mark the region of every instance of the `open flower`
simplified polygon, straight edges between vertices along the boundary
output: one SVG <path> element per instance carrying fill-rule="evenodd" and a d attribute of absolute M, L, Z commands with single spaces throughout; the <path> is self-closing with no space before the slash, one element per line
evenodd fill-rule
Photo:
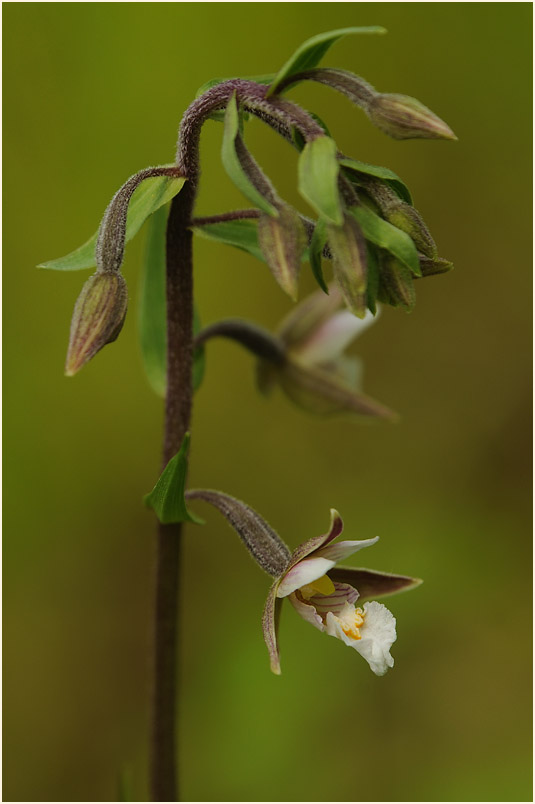
<path fill-rule="evenodd" d="M 387 408 L 361 392 L 362 365 L 358 357 L 349 357 L 343 353 L 348 345 L 374 322 L 374 318 L 369 311 L 363 319 L 356 318 L 345 306 L 342 295 L 336 286 L 332 285 L 329 289 L 329 296 L 319 291 L 308 297 L 295 308 L 279 327 L 276 334 L 284 346 L 286 360 L 277 364 L 262 359 L 259 364 L 257 377 L 260 389 L 266 394 L 277 383 L 292 401 L 310 412 L 320 414 L 348 413 L 368 417 L 395 418 L 395 414 Z"/>
<path fill-rule="evenodd" d="M 396 620 L 384 605 L 375 601 L 364 603 L 362 608 L 355 605 L 357 600 L 395 593 L 419 584 L 417 579 L 354 568 L 336 567 L 337 562 L 364 548 L 376 543 L 378 537 L 366 540 L 331 543 L 343 531 L 343 523 L 339 513 L 332 508 L 330 529 L 327 534 L 308 540 L 294 551 L 286 568 L 272 586 L 265 607 L 263 621 L 264 637 L 270 654 L 271 668 L 276 674 L 281 673 L 277 637 L 277 622 L 282 600 L 287 597 L 300 615 L 319 630 L 336 637 L 357 651 L 368 663 L 375 674 L 382 675 L 395 663 L 389 651 L 396 638 Z"/>

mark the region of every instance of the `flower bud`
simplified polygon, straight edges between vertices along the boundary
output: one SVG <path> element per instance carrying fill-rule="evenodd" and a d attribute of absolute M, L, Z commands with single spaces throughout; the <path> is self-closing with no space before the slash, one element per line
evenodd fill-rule
<path fill-rule="evenodd" d="M 410 269 L 387 253 L 385 252 L 381 257 L 378 299 L 383 302 L 395 307 L 400 307 L 407 312 L 411 312 L 414 308 L 416 299 L 412 275 Z"/>
<path fill-rule="evenodd" d="M 354 217 L 344 212 L 344 221 L 342 227 L 330 223 L 327 227 L 329 248 L 332 255 L 334 277 L 343 296 L 350 310 L 359 318 L 363 318 L 366 313 L 367 264 L 366 243 L 360 228 Z"/>
<path fill-rule="evenodd" d="M 409 204 L 397 199 L 395 203 L 386 207 L 383 214 L 387 221 L 410 236 L 419 252 L 427 257 L 432 259 L 438 256 L 437 248 L 432 236 L 423 219 L 417 210 Z"/>
<path fill-rule="evenodd" d="M 266 214 L 261 214 L 258 223 L 258 241 L 267 263 L 274 277 L 283 290 L 295 301 L 297 297 L 297 286 L 301 263 L 301 256 L 307 245 L 308 239 L 299 215 L 291 206 L 284 204 L 277 205 L 279 215 L 278 219 Z"/>
<path fill-rule="evenodd" d="M 116 339 L 123 325 L 127 308 L 127 289 L 125 281 L 121 274 L 113 272 L 97 272 L 85 284 L 76 302 L 71 323 L 70 337 L 65 369 L 66 376 L 72 376 L 104 346 Z"/>
<path fill-rule="evenodd" d="M 379 94 L 370 101 L 367 111 L 372 122 L 385 133 L 396 139 L 423 138 L 456 140 L 457 138 L 449 126 L 425 106 L 416 99 L 402 94 Z"/>
<path fill-rule="evenodd" d="M 422 276 L 425 277 L 445 273 L 453 269 L 453 263 L 443 258 L 438 257 L 432 258 L 423 255 L 419 255 L 420 265 Z"/>

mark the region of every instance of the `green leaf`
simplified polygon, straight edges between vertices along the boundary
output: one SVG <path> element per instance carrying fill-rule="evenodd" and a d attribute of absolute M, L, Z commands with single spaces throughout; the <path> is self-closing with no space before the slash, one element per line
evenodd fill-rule
<path fill-rule="evenodd" d="M 150 218 L 142 269 L 138 323 L 142 358 L 145 371 L 150 385 L 159 396 L 164 397 L 166 390 L 166 356 L 167 352 L 166 339 L 166 275 L 165 244 L 168 207 L 162 207 Z M 202 346 L 194 351 L 193 376 L 193 388 L 195 392 L 200 386 L 204 373 L 204 347 Z M 200 330 L 199 316 L 194 309 L 194 335 Z"/>
<path fill-rule="evenodd" d="M 165 239 L 168 208 L 162 208 L 154 214 L 149 222 L 149 229 L 142 269 L 139 316 L 139 326 L 142 356 L 145 370 L 151 387 L 160 396 L 164 397 L 166 389 L 166 301 L 165 258 Z M 193 375 L 193 390 L 195 391 L 200 387 L 204 375 L 205 363 L 204 345 L 194 350 Z M 198 333 L 201 327 L 198 312 L 194 307 L 194 335 Z"/>
<path fill-rule="evenodd" d="M 403 264 L 410 269 L 415 276 L 421 276 L 420 264 L 417 250 L 409 235 L 389 223 L 377 215 L 370 209 L 363 205 L 351 208 L 351 212 L 359 223 L 366 239 L 386 250 L 394 256 Z"/>
<path fill-rule="evenodd" d="M 345 157 L 339 160 L 341 166 L 346 169 L 344 171 L 348 178 L 358 185 L 358 174 L 364 174 L 373 176 L 382 180 L 393 189 L 402 200 L 412 205 L 412 198 L 409 189 L 397 174 L 386 168 L 373 165 L 349 158 Z"/>
<path fill-rule="evenodd" d="M 135 236 L 147 218 L 158 209 L 172 199 L 182 188 L 186 180 L 185 178 L 173 178 L 165 176 L 156 176 L 144 180 L 135 191 L 128 207 L 126 233 L 126 243 Z M 73 271 L 92 268 L 96 265 L 95 250 L 98 234 L 98 230 L 87 242 L 77 249 L 64 257 L 39 264 L 38 268 L 66 271 Z"/>
<path fill-rule="evenodd" d="M 143 365 L 150 385 L 157 394 L 164 397 L 166 389 L 166 304 L 165 249 L 166 224 L 168 211 L 166 207 L 161 207 L 150 219 L 142 268 L 138 324 Z"/>
<path fill-rule="evenodd" d="M 313 232 L 309 248 L 309 260 L 313 274 L 321 289 L 327 294 L 329 293 L 328 288 L 323 275 L 322 266 L 322 256 L 324 247 L 327 241 L 327 228 L 324 220 L 321 217 L 317 222 Z"/>
<path fill-rule="evenodd" d="M 194 233 L 199 235 L 204 238 L 220 242 L 240 249 L 247 252 L 263 262 L 265 262 L 264 256 L 260 248 L 258 240 L 258 229 L 257 222 L 249 219 L 232 221 L 226 221 L 194 227 L 193 228 Z"/>
<path fill-rule="evenodd" d="M 175 523 L 188 521 L 200 524 L 204 524 L 203 520 L 190 513 L 187 508 L 184 496 L 186 477 L 188 465 L 187 456 L 190 438 L 190 434 L 186 432 L 179 451 L 168 463 L 150 494 L 144 497 L 145 505 L 155 511 L 161 524 Z"/>
<path fill-rule="evenodd" d="M 238 147 L 241 152 L 244 147 L 241 139 L 238 109 L 235 94 L 228 103 L 225 115 L 224 131 L 221 156 L 224 168 L 231 179 L 241 192 L 256 206 L 271 216 L 277 217 L 278 211 L 257 188 L 244 170 Z M 247 154 L 251 160 L 253 159 Z"/>
<path fill-rule="evenodd" d="M 337 145 L 330 137 L 322 136 L 307 143 L 300 155 L 298 163 L 298 178 L 299 192 L 311 205 L 315 210 L 329 222 L 341 226 L 343 222 L 343 213 L 338 188 L 339 163 L 337 159 Z"/>
<path fill-rule="evenodd" d="M 305 41 L 295 52 L 279 71 L 268 89 L 267 97 L 277 92 L 279 86 L 292 75 L 316 67 L 333 44 L 341 38 L 349 34 L 385 34 L 387 30 L 380 26 L 368 26 L 366 27 L 352 27 L 335 30 L 319 34 Z"/>

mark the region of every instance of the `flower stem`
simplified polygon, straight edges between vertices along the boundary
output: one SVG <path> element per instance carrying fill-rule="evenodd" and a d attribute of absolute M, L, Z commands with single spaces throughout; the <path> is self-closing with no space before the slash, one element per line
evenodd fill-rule
<path fill-rule="evenodd" d="M 154 648 L 155 654 L 152 725 L 151 766 L 150 773 L 151 801 L 176 801 L 178 796 L 177 777 L 176 702 L 177 696 L 178 666 L 177 657 L 181 539 L 181 524 L 158 524 Z M 166 249 L 167 313 L 167 383 L 163 453 L 163 467 L 177 453 L 190 422 L 192 394 L 193 273 L 192 268 L 192 232 L 188 229 L 195 192 L 195 182 L 187 182 L 183 190 L 172 202 L 167 228 Z"/>

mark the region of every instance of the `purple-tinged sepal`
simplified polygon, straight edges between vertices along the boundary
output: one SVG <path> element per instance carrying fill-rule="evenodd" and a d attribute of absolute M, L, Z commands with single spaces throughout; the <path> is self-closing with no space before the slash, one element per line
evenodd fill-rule
<path fill-rule="evenodd" d="M 422 583 L 421 579 L 360 568 L 336 566 L 328 572 L 329 578 L 335 583 L 341 583 L 348 584 L 358 589 L 361 601 L 392 595 L 415 588 Z"/>
<path fill-rule="evenodd" d="M 65 375 L 73 376 L 101 349 L 107 344 L 112 342 L 118 337 L 126 316 L 128 297 L 126 283 L 121 274 L 113 272 L 101 272 L 93 275 L 85 283 L 75 305 L 71 323 L 70 336 L 65 368 Z"/>
<path fill-rule="evenodd" d="M 385 251 L 380 258 L 380 273 L 379 288 L 377 297 L 379 301 L 390 305 L 394 307 L 399 307 L 409 313 L 413 311 L 416 301 L 416 295 L 413 282 L 413 277 L 411 272 L 408 267 L 387 253 Z"/>
<path fill-rule="evenodd" d="M 370 100 L 367 108 L 367 112 L 372 122 L 382 131 L 395 139 L 401 139 L 419 138 L 456 140 L 457 138 L 449 126 L 429 109 L 415 98 L 401 94 L 391 94 L 386 93 L 377 95 Z"/>

